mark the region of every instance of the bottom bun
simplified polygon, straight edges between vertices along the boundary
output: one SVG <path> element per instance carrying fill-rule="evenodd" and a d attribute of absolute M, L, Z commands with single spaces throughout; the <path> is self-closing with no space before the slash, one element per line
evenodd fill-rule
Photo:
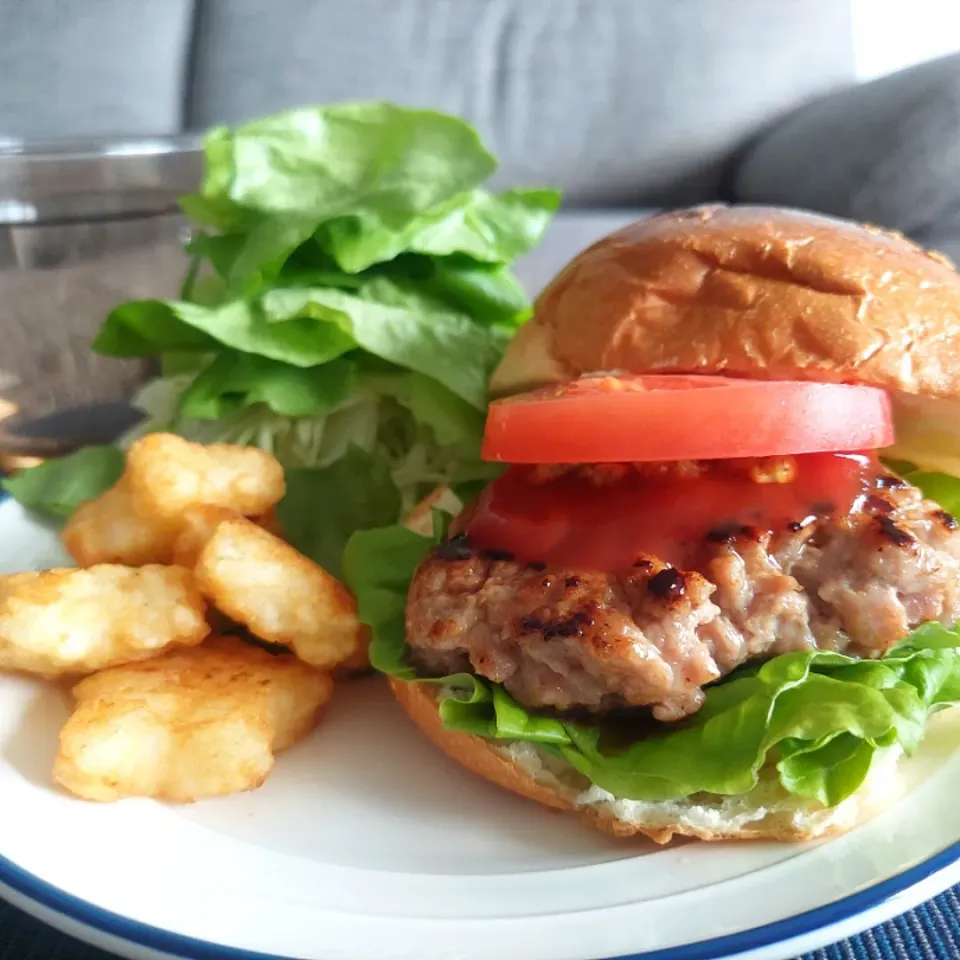
<path fill-rule="evenodd" d="M 618 837 L 646 837 L 661 845 L 678 836 L 708 840 L 747 840 L 808 841 L 847 832 L 894 802 L 897 796 L 899 750 L 891 749 L 878 759 L 861 790 L 833 808 L 789 794 L 775 781 L 762 781 L 750 793 L 732 797 L 703 794 L 679 800 L 652 802 L 619 799 L 595 786 L 569 764 L 529 742 L 498 742 L 444 728 L 438 710 L 436 685 L 390 680 L 391 691 L 414 722 L 446 755 L 474 773 L 506 789 L 551 808 L 575 814 L 589 824 Z"/>

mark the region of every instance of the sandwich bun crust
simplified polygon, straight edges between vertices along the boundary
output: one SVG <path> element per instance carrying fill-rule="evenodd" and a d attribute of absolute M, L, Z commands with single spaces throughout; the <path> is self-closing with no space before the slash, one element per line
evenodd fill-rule
<path fill-rule="evenodd" d="M 505 789 L 557 811 L 575 814 L 586 824 L 619 838 L 647 838 L 662 845 L 679 836 L 709 841 L 742 840 L 808 841 L 846 833 L 897 800 L 897 754 L 891 752 L 878 763 L 861 789 L 834 809 L 790 796 L 775 784 L 765 785 L 742 797 L 693 797 L 681 800 L 649 802 L 619 800 L 591 785 L 571 767 L 563 769 L 562 761 L 543 757 L 532 743 L 500 744 L 474 735 L 446 729 L 439 717 L 436 686 L 389 679 L 391 691 L 413 722 L 443 753 L 469 771 Z"/>
<path fill-rule="evenodd" d="M 491 393 L 499 396 L 597 371 L 715 373 L 759 379 L 794 379 L 868 384 L 893 391 L 939 399 L 960 400 L 960 276 L 946 259 L 888 231 L 812 213 L 769 207 L 705 205 L 652 216 L 609 235 L 575 256 L 536 299 L 534 314 L 513 339 L 491 380 Z"/>

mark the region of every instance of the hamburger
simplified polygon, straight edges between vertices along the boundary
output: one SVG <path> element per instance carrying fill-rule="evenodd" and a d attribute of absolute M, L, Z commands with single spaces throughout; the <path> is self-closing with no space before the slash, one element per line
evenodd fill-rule
<path fill-rule="evenodd" d="M 466 503 L 441 490 L 403 527 L 360 532 L 348 545 L 344 567 L 373 636 L 371 658 L 414 723 L 451 759 L 500 786 L 620 836 L 803 840 L 844 832 L 894 800 L 902 760 L 916 750 L 931 716 L 960 698 L 960 528 L 951 511 L 960 495 L 960 277 L 945 259 L 880 229 L 799 211 L 713 205 L 665 213 L 616 231 L 576 256 L 544 290 L 492 376 L 483 455 L 503 467 L 500 475 Z"/>

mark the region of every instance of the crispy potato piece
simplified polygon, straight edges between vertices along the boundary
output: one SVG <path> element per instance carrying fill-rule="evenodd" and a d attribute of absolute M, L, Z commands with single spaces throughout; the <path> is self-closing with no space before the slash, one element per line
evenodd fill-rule
<path fill-rule="evenodd" d="M 68 552 L 79 566 L 84 567 L 107 563 L 140 566 L 148 564 L 174 564 L 192 568 L 203 545 L 221 520 L 242 515 L 236 511 L 222 506 L 199 504 L 188 507 L 176 519 L 163 519 L 140 510 L 125 479 L 121 479 L 115 486 L 97 498 L 81 505 L 67 521 L 61 533 L 61 539 Z M 254 522 L 275 532 L 280 528 L 272 508 Z"/>
<path fill-rule="evenodd" d="M 361 625 L 360 640 L 355 651 L 349 657 L 342 661 L 334 668 L 333 675 L 336 680 L 348 680 L 369 673 L 372 669 L 369 656 L 369 649 L 372 638 L 372 633 L 366 625 Z"/>
<path fill-rule="evenodd" d="M 143 663 L 110 669 L 84 679 L 73 689 L 78 705 L 61 732 L 59 752 L 54 763 L 53 778 L 72 793 L 89 800 L 110 801 L 132 796 L 146 796 L 181 803 L 253 789 L 261 785 L 273 767 L 274 755 L 304 737 L 319 722 L 321 711 L 334 693 L 331 677 L 306 665 L 289 654 L 273 655 L 232 638 L 217 638 L 188 651 L 176 651 Z"/>
<path fill-rule="evenodd" d="M 204 504 L 191 507 L 184 511 L 179 522 L 177 535 L 172 548 L 172 562 L 191 569 L 195 566 L 200 553 L 221 522 L 231 519 L 241 518 L 241 514 L 226 508 Z M 271 511 L 258 518 L 249 518 L 258 526 L 268 530 L 278 536 L 275 514 Z"/>
<path fill-rule="evenodd" d="M 223 507 L 208 505 L 196 505 L 185 510 L 180 520 L 179 531 L 173 546 L 173 561 L 182 566 L 192 569 L 196 566 L 199 555 L 218 527 L 223 521 L 240 517 L 237 512 Z"/>
<path fill-rule="evenodd" d="M 248 520 L 237 518 L 221 522 L 199 556 L 195 572 L 200 588 L 216 607 L 261 639 L 291 647 L 301 660 L 320 668 L 332 668 L 356 655 L 363 640 L 354 599 L 338 580 L 283 541 Z"/>
<path fill-rule="evenodd" d="M 245 516 L 256 516 L 268 513 L 282 498 L 285 492 L 283 468 L 273 456 L 254 447 L 224 444 L 201 445 L 187 441 L 175 435 L 158 433 L 143 436 L 133 443 L 127 453 L 125 475 L 141 511 L 164 518 L 176 519 L 190 506 L 204 504 L 232 509 Z"/>
<path fill-rule="evenodd" d="M 151 565 L 135 568 L 104 564 L 85 569 L 60 569 L 0 576 L 0 670 L 25 672 L 50 678 L 86 673 L 159 655 L 172 644 L 197 645 L 210 633 L 205 617 L 206 603 L 190 571 L 182 568 Z"/>
<path fill-rule="evenodd" d="M 101 564 L 121 564 L 129 566 L 142 566 L 148 564 L 166 564 L 171 562 L 173 542 L 178 528 L 172 523 L 139 511 L 126 481 L 122 478 L 113 487 L 98 497 L 80 505 L 67 521 L 61 532 L 61 539 L 69 554 L 79 566 L 86 567 Z"/>

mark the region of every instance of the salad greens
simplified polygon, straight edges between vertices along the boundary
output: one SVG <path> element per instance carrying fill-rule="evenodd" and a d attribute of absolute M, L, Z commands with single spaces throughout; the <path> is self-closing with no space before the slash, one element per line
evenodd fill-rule
<path fill-rule="evenodd" d="M 702 710 L 669 730 L 614 746 L 615 733 L 602 723 L 588 724 L 535 715 L 517 704 L 501 686 L 466 673 L 422 681 L 405 661 L 404 608 L 407 591 L 416 566 L 431 546 L 443 539 L 443 524 L 437 524 L 433 537 L 422 537 L 398 525 L 360 531 L 352 535 L 344 554 L 344 575 L 358 602 L 360 619 L 372 629 L 371 661 L 378 670 L 408 682 L 429 682 L 441 685 L 440 715 L 446 727 L 494 739 L 532 742 L 563 757 L 593 784 L 620 798 L 650 801 L 674 799 L 701 793 L 738 796 L 751 790 L 762 776 L 776 777 L 787 792 L 833 806 L 853 794 L 863 783 L 875 759 L 887 748 L 898 746 L 908 754 L 917 748 L 929 716 L 940 708 L 960 702 L 960 632 L 931 623 L 920 627 L 879 660 L 857 660 L 831 652 L 801 652 L 781 655 L 760 665 L 747 666 L 707 690 Z"/>
<path fill-rule="evenodd" d="M 114 446 L 92 445 L 66 456 L 47 461 L 0 481 L 4 489 L 24 506 L 58 518 L 68 518 L 80 504 L 99 495 L 118 480 L 123 470 L 124 460 L 122 451 Z"/>
<path fill-rule="evenodd" d="M 278 506 L 277 517 L 284 529 L 285 539 L 300 552 L 311 558 L 335 576 L 340 577 L 343 548 L 354 530 L 391 523 L 400 510 L 400 497 L 386 464 L 356 446 L 350 446 L 340 458 L 324 469 L 289 467 L 286 472 L 286 495 Z"/>
<path fill-rule="evenodd" d="M 298 109 L 233 127 L 217 127 L 204 140 L 205 173 L 200 189 L 180 202 L 196 229 L 186 248 L 191 260 L 178 299 L 123 302 L 106 317 L 92 348 L 111 357 L 159 357 L 162 376 L 144 388 L 135 401 L 148 417 L 137 432 L 172 431 L 196 441 L 253 444 L 273 452 L 290 472 L 291 492 L 281 511 L 314 528 L 298 536 L 313 557 L 336 568 L 346 535 L 357 526 L 394 522 L 437 484 L 477 483 L 496 471 L 479 459 L 488 379 L 512 334 L 529 315 L 531 306 L 511 267 L 515 260 L 537 245 L 559 204 L 559 193 L 543 189 L 515 189 L 495 194 L 482 186 L 498 165 L 469 124 L 438 112 L 369 101 Z M 81 491 L 93 497 L 114 480 L 117 453 L 98 447 L 60 464 L 45 465 L 5 483 L 10 493 L 29 506 L 64 516 Z M 330 520 L 326 530 L 316 515 L 320 497 L 351 504 L 350 520 Z"/>

